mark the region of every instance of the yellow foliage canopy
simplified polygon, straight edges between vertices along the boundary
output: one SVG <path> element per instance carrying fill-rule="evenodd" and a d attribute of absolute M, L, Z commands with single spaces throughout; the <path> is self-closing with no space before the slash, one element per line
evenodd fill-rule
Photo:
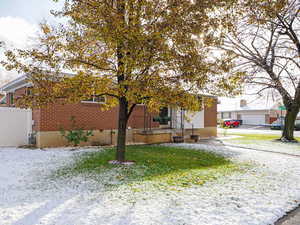
<path fill-rule="evenodd" d="M 235 1 L 231 0 L 216 1 L 184 0 L 71 0 L 66 2 L 62 11 L 53 14 L 68 18 L 68 24 L 52 27 L 46 23 L 41 25 L 41 35 L 38 47 L 30 50 L 21 50 L 5 52 L 8 60 L 3 63 L 7 69 L 13 69 L 30 74 L 29 78 L 34 85 L 33 95 L 24 98 L 20 104 L 26 107 L 38 107 L 55 102 L 60 98 L 67 102 L 76 102 L 95 96 L 110 96 L 107 107 L 115 106 L 122 98 L 126 103 L 129 109 L 136 104 L 145 104 L 151 109 L 156 110 L 165 105 L 176 105 L 191 110 L 199 110 L 200 104 L 197 95 L 201 93 L 214 94 L 237 91 L 238 78 L 225 73 L 232 67 L 230 56 L 221 58 L 214 57 L 213 48 L 221 44 L 224 33 L 231 29 L 230 8 Z M 64 72 L 71 71 L 71 75 Z"/>

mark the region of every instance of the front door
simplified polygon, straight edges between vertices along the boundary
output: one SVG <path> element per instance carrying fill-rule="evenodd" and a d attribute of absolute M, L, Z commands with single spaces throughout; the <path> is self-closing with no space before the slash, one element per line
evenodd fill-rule
<path fill-rule="evenodd" d="M 162 108 L 161 108 L 159 113 L 160 121 L 160 125 L 168 125 L 169 119 L 169 111 L 168 107 L 164 107 Z"/>

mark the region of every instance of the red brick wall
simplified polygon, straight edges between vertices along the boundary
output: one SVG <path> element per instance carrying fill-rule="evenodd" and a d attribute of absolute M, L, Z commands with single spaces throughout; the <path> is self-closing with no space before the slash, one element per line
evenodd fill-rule
<path fill-rule="evenodd" d="M 26 95 L 26 87 L 22 87 L 24 88 L 17 89 L 14 93 L 14 99 L 16 100 L 20 98 L 24 95 Z"/>
<path fill-rule="evenodd" d="M 100 111 L 100 104 L 87 104 L 80 103 L 76 104 L 68 104 L 64 105 L 58 104 L 53 105 L 40 109 L 39 131 L 58 131 L 62 127 L 65 129 L 71 129 L 71 123 L 70 118 L 74 115 L 76 122 L 77 126 L 81 127 L 84 129 L 114 129 L 116 126 L 116 119 L 117 113 L 116 109 L 111 110 L 107 111 Z"/>
<path fill-rule="evenodd" d="M 128 122 L 128 126 L 132 128 L 144 128 L 144 124 L 145 120 L 144 119 L 145 115 L 144 106 L 140 105 L 137 105 L 134 110 Z M 159 127 L 159 123 L 157 122 L 153 122 L 153 117 L 157 115 L 157 114 L 147 111 L 147 115 L 145 119 L 148 120 L 152 119 L 151 120 L 151 128 L 155 128 Z M 150 126 L 148 121 L 145 122 Z M 149 117 L 151 114 L 151 118 Z"/>
<path fill-rule="evenodd" d="M 38 131 L 58 131 L 62 127 L 65 129 L 71 129 L 71 124 L 70 117 L 75 116 L 76 124 L 84 129 L 99 129 L 103 130 L 112 129 L 117 129 L 118 125 L 118 106 L 107 111 L 101 111 L 101 104 L 85 103 L 79 103 L 77 104 L 67 104 L 63 105 L 59 104 L 55 104 L 44 108 L 33 110 L 33 119 L 34 121 L 33 130 Z M 144 128 L 144 106 L 138 105 L 133 112 L 128 123 L 128 127 L 134 128 Z M 204 123 L 205 127 L 213 127 L 217 125 L 217 100 L 211 106 L 205 108 L 205 114 Z M 26 88 L 17 89 L 14 94 L 15 101 L 23 95 L 26 94 Z M 151 128 L 159 127 L 159 123 L 151 122 Z M 14 106 L 9 103 L 9 95 L 7 99 L 10 106 Z"/>
<path fill-rule="evenodd" d="M 111 129 L 117 129 L 118 125 L 118 107 L 113 108 L 107 111 L 103 111 L 100 109 L 101 105 L 100 104 L 86 103 L 80 103 L 76 104 L 69 104 L 63 105 L 57 104 L 46 107 L 39 110 L 34 111 L 33 116 L 35 123 L 34 129 L 41 131 L 58 131 L 62 127 L 65 129 L 71 129 L 71 123 L 70 118 L 74 115 L 76 122 L 77 126 L 81 127 L 84 129 L 100 129 L 104 130 Z M 133 112 L 127 125 L 132 128 L 144 128 L 144 113 L 143 106 L 137 106 Z M 152 126 L 157 128 L 158 124 L 157 123 L 153 123 Z"/>
<path fill-rule="evenodd" d="M 206 106 L 204 110 L 204 127 L 216 127 L 217 125 L 217 100 L 213 100 L 215 101 L 210 106 Z"/>

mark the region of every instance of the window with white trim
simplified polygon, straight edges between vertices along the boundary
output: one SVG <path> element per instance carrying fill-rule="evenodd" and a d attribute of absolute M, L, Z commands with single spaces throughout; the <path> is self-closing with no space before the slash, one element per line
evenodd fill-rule
<path fill-rule="evenodd" d="M 103 97 L 102 95 L 100 96 L 94 96 L 91 98 L 87 100 L 82 101 L 82 103 L 95 103 L 104 104 L 106 103 L 106 99 L 104 95 Z"/>
<path fill-rule="evenodd" d="M 32 93 L 32 87 L 27 87 L 26 90 L 26 95 L 28 96 L 32 95 L 33 91 Z"/>
<path fill-rule="evenodd" d="M 222 112 L 221 115 L 222 119 L 230 119 L 231 117 L 231 112 Z"/>

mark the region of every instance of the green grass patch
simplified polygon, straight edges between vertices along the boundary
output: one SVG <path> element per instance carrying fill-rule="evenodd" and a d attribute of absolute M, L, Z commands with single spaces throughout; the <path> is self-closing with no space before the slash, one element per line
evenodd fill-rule
<path fill-rule="evenodd" d="M 282 136 L 278 135 L 272 135 L 256 134 L 233 134 L 237 136 L 242 136 L 240 137 L 232 139 L 235 140 L 249 140 L 266 141 L 270 141 L 278 139 Z"/>
<path fill-rule="evenodd" d="M 242 136 L 237 138 L 231 139 L 234 140 L 238 140 L 251 141 L 255 140 L 256 141 L 272 141 L 280 138 L 282 136 L 280 135 L 275 135 L 259 134 L 231 134 L 237 136 Z M 295 139 L 299 141 L 300 141 L 300 138 L 296 137 Z"/>
<path fill-rule="evenodd" d="M 107 180 L 113 180 L 118 184 L 138 184 L 149 181 L 160 187 L 169 187 L 176 186 L 185 187 L 193 185 L 201 185 L 208 181 L 231 173 L 240 170 L 240 167 L 222 156 L 203 151 L 165 146 L 146 146 L 127 146 L 126 155 L 127 160 L 132 160 L 136 162 L 134 165 L 128 166 L 112 165 L 107 162 L 115 158 L 115 149 L 111 148 L 103 151 L 91 152 L 78 155 L 74 164 L 68 167 L 61 169 L 56 172 L 56 176 L 75 176 L 79 174 L 107 174 L 107 176 L 114 176 Z M 100 182 L 106 182 L 102 180 Z"/>

